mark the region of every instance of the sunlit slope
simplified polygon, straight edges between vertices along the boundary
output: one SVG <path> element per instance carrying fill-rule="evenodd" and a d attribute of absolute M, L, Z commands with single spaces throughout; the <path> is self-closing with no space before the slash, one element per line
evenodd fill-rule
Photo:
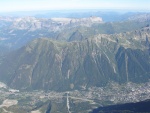
<path fill-rule="evenodd" d="M 149 80 L 150 68 L 149 48 L 150 32 L 149 27 L 148 27 L 132 32 L 123 33 L 111 35 L 104 35 L 100 34 L 88 39 L 81 41 L 66 42 L 56 41 L 46 38 L 35 39 L 31 42 L 25 46 L 18 50 L 9 54 L 2 62 L 0 66 L 0 78 L 11 87 L 19 89 L 42 89 L 49 90 L 47 89 L 58 90 L 67 90 L 87 88 L 93 86 L 104 86 L 110 81 L 114 81 L 119 83 L 134 82 L 138 83 L 145 82 Z"/>

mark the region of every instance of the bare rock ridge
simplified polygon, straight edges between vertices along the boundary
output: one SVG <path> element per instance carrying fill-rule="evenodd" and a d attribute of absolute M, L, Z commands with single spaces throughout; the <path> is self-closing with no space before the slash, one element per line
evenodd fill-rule
<path fill-rule="evenodd" d="M 12 17 L 1 17 L 0 20 L 0 42 L 1 40 L 0 46 L 2 46 L 9 49 L 16 49 L 21 47 L 25 45 L 34 39 L 44 37 L 64 41 L 77 41 L 87 39 L 99 34 L 117 34 L 125 32 L 133 31 L 141 29 L 143 27 L 150 25 L 150 21 L 144 21 L 140 22 L 134 21 L 129 21 L 110 23 L 104 23 L 100 17 L 79 18 L 45 18 L 25 17 L 16 18 Z"/>
<path fill-rule="evenodd" d="M 4 18 L 0 18 L 1 21 L 6 21 L 13 22 L 11 26 L 10 27 L 10 28 L 19 29 L 23 30 L 31 28 L 29 29 L 32 31 L 34 31 L 38 29 L 45 28 L 50 29 L 52 27 L 57 27 L 55 28 L 59 27 L 57 28 L 64 26 L 75 25 L 73 26 L 77 25 L 76 26 L 78 25 L 89 26 L 94 23 L 102 23 L 102 18 L 98 17 L 80 18 L 82 19 L 68 18 L 57 18 L 43 19 L 32 17 L 16 18 L 10 18 L 2 17 Z"/>
<path fill-rule="evenodd" d="M 92 17 L 94 16 L 87 18 L 76 19 L 74 18 L 54 18 L 50 19 L 52 20 L 59 23 L 64 24 L 79 24 L 80 23 L 82 25 L 90 25 L 92 23 L 102 23 L 102 18 L 98 17 Z"/>

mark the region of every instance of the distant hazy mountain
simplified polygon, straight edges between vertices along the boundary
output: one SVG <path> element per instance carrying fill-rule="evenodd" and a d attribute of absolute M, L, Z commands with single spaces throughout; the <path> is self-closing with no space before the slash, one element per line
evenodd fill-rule
<path fill-rule="evenodd" d="M 52 18 L 48 19 L 31 17 L 18 18 L 10 17 L 1 17 L 0 20 L 0 46 L 7 48 L 11 49 L 10 50 L 19 48 L 25 45 L 29 42 L 36 38 L 46 37 L 52 39 L 66 41 L 70 41 L 81 40 L 93 37 L 94 35 L 103 34 L 110 34 L 121 33 L 131 31 L 138 30 L 145 26 L 150 25 L 150 21 L 144 21 L 140 22 L 136 21 L 128 21 L 120 22 L 106 23 L 101 20 L 103 19 L 99 17 L 79 18 L 78 19 L 72 18 Z"/>
<path fill-rule="evenodd" d="M 138 22 L 149 21 L 150 19 L 150 13 L 143 13 L 145 14 L 141 13 L 143 14 L 140 13 L 138 14 L 136 14 L 128 18 L 129 20 L 140 21 Z"/>
<path fill-rule="evenodd" d="M 0 20 L 0 41 L 1 41 L 0 45 L 13 49 L 19 48 L 21 47 L 30 41 L 36 38 L 47 37 L 55 39 L 64 40 L 68 40 L 68 39 L 72 34 L 74 32 L 79 28 L 77 27 L 87 28 L 91 27 L 94 24 L 101 24 L 102 22 L 102 18 L 98 17 L 93 17 L 77 19 L 73 18 L 57 18 L 45 19 L 41 19 L 33 17 L 16 18 L 8 17 L 1 17 Z M 59 36 L 63 33 L 63 35 Z"/>

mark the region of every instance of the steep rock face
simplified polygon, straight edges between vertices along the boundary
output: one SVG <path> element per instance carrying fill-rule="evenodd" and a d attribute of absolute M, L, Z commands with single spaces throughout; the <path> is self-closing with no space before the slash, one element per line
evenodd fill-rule
<path fill-rule="evenodd" d="M 122 81 L 124 82 L 128 82 L 130 81 L 138 83 L 142 82 L 146 82 L 149 78 L 150 72 L 149 74 L 150 65 L 149 60 L 150 60 L 148 52 L 139 50 L 135 50 L 129 49 L 120 48 L 117 53 L 116 55 L 116 59 L 119 72 L 119 74 L 121 77 L 121 83 Z"/>
<path fill-rule="evenodd" d="M 83 37 L 81 33 L 78 31 L 78 30 L 74 32 L 70 37 L 68 41 L 70 42 L 73 41 L 82 41 L 83 39 Z"/>
<path fill-rule="evenodd" d="M 45 38 L 36 39 L 27 45 L 16 51 L 12 53 L 8 56 L 3 61 L 0 66 L 0 73 L 1 71 L 0 79 L 11 87 L 19 89 L 31 89 L 60 90 L 85 89 L 89 87 L 96 86 L 105 86 L 108 82 L 113 81 L 120 83 L 124 83 L 131 82 L 139 83 L 148 81 L 150 77 L 150 58 L 149 47 L 145 46 L 146 41 L 149 39 L 150 35 L 149 28 L 138 31 L 120 34 L 110 35 L 98 35 L 93 38 L 87 39 L 82 41 L 66 42 L 53 41 L 49 39 Z"/>
<path fill-rule="evenodd" d="M 108 81 L 109 79 L 113 80 L 114 79 L 116 74 L 114 71 L 113 67 L 110 62 L 108 57 L 103 50 L 99 49 L 98 45 L 95 44 L 93 40 L 89 41 L 90 40 L 83 41 L 85 42 L 62 43 L 54 42 L 47 39 L 37 39 L 32 42 L 32 43 L 21 49 L 16 53 L 9 58 L 7 60 L 7 65 L 6 63 L 1 67 L 3 75 L 0 79 L 6 80 L 10 87 L 11 86 L 17 88 L 26 88 L 31 87 L 34 89 L 53 89 L 57 90 L 62 89 L 70 89 L 86 87 L 91 86 L 101 86 L 105 85 Z M 2 67 L 8 67 L 7 70 Z"/>

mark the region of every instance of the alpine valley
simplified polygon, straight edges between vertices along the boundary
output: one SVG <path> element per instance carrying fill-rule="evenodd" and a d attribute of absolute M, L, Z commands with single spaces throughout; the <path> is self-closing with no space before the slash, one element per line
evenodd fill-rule
<path fill-rule="evenodd" d="M 141 100 L 146 105 L 150 98 L 150 17 L 150 13 L 128 13 L 124 14 L 112 13 L 121 19 L 111 20 L 110 17 L 105 18 L 111 12 L 104 12 L 102 17 L 94 16 L 87 17 L 82 14 L 83 18 L 63 17 L 57 17 L 48 18 L 33 16 L 27 17 L 1 16 L 0 19 L 0 95 L 0 113 L 55 113 L 59 112 L 66 113 L 81 113 L 98 112 L 103 113 L 107 109 L 115 108 L 116 104 L 120 107 L 127 103 L 136 103 L 132 105 L 139 105 Z M 137 112 L 137 110 L 127 107 L 118 111 L 112 111 L 112 113 L 128 113 Z M 140 112 L 150 112 L 146 107 L 145 110 Z M 96 15 L 102 12 L 97 12 Z"/>

